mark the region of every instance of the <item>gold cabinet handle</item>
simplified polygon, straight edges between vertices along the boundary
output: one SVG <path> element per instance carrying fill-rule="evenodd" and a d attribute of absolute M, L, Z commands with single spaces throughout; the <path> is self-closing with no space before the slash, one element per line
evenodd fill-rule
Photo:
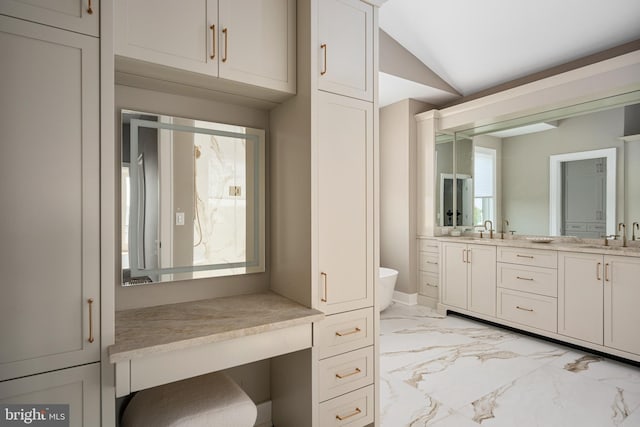
<path fill-rule="evenodd" d="M 605 267 L 604 271 L 605 281 L 609 282 L 610 281 L 609 274 L 609 263 L 605 263 Z"/>
<path fill-rule="evenodd" d="M 355 327 L 353 330 L 346 332 L 341 332 L 339 331 L 335 332 L 335 335 L 341 337 L 342 337 L 354 334 L 361 332 L 361 330 L 359 327 Z"/>
<path fill-rule="evenodd" d="M 519 257 L 524 258 L 534 259 L 534 256 L 525 255 L 518 254 L 515 256 Z"/>
<path fill-rule="evenodd" d="M 462 259 L 463 263 L 466 263 L 467 262 L 465 256 L 466 251 L 464 248 L 462 251 Z"/>
<path fill-rule="evenodd" d="M 516 306 L 517 309 L 530 312 L 532 312 L 535 310 L 527 308 L 519 306 Z"/>
<path fill-rule="evenodd" d="M 469 249 L 467 251 L 467 263 L 472 263 L 472 259 L 471 254 L 472 256 L 472 251 L 473 250 Z"/>
<path fill-rule="evenodd" d="M 210 56 L 210 59 L 214 59 L 216 54 L 216 37 L 215 24 L 212 24 L 209 28 L 211 29 L 212 33 L 212 52 Z"/>
<path fill-rule="evenodd" d="M 226 62 L 227 61 L 228 47 L 228 30 L 229 29 L 225 28 L 221 31 L 224 35 L 224 55 L 222 59 L 222 62 Z"/>
<path fill-rule="evenodd" d="M 320 46 L 323 51 L 324 56 L 323 68 L 320 74 L 324 76 L 327 72 L 327 47 L 326 43 L 324 43 Z"/>
<path fill-rule="evenodd" d="M 88 0 L 88 7 L 87 12 L 89 15 L 93 14 L 92 4 L 92 0 Z"/>
<path fill-rule="evenodd" d="M 93 331 L 93 319 L 92 308 L 94 300 L 90 297 L 87 301 L 89 305 L 89 336 L 88 340 L 89 344 L 94 342 Z"/>
<path fill-rule="evenodd" d="M 602 279 L 600 275 L 600 269 L 602 264 L 599 261 L 597 264 L 596 274 L 597 280 L 601 280 Z"/>
<path fill-rule="evenodd" d="M 321 272 L 321 275 L 323 283 L 323 297 L 321 298 L 321 302 L 327 302 L 327 274 L 323 272 Z"/>
<path fill-rule="evenodd" d="M 520 280 L 532 281 L 535 279 L 531 278 L 528 278 L 517 276 L 515 277 Z"/>
<path fill-rule="evenodd" d="M 354 411 L 352 413 L 345 415 L 336 415 L 336 419 L 340 420 L 341 421 L 350 418 L 359 414 L 362 412 L 357 406 Z"/>
<path fill-rule="evenodd" d="M 335 377 L 339 379 L 343 379 L 361 373 L 361 371 L 359 368 L 355 368 L 355 370 L 346 374 L 340 375 L 342 374 L 335 374 Z"/>

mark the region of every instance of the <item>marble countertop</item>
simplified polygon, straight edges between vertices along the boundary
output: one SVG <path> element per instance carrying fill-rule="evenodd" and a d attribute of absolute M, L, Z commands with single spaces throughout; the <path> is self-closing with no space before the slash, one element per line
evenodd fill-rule
<path fill-rule="evenodd" d="M 112 364 L 146 356 L 150 354 L 177 350 L 266 332 L 323 320 L 324 313 L 304 306 L 271 292 L 227 297 L 119 311 L 115 313 L 115 343 L 109 347 L 109 359 Z"/>
<path fill-rule="evenodd" d="M 640 241 L 628 241 L 628 247 L 622 247 L 621 240 L 610 241 L 609 246 L 603 246 L 603 239 L 581 239 L 569 237 L 552 237 L 550 242 L 545 243 L 528 240 L 527 237 L 510 238 L 500 239 L 499 234 L 497 238 L 490 239 L 489 237 L 480 238 L 475 236 L 467 236 L 465 235 L 457 237 L 449 236 L 436 236 L 428 238 L 444 242 L 453 242 L 479 244 L 512 247 L 548 250 L 577 252 L 627 256 L 640 257 Z"/>

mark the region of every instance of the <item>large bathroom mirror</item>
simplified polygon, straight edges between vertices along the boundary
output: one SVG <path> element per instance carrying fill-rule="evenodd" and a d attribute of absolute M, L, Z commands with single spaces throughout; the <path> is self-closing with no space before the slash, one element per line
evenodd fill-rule
<path fill-rule="evenodd" d="M 264 250 L 265 222 L 265 135 L 263 130 L 225 124 L 132 111 L 122 109 L 122 181 L 121 219 L 122 281 L 124 286 L 209 277 L 243 274 L 265 271 Z"/>
<path fill-rule="evenodd" d="M 442 135 L 436 138 L 437 165 L 436 182 L 440 182 L 442 177 L 439 145 L 452 143 L 451 151 L 456 151 L 453 171 L 448 173 L 466 181 L 471 177 L 469 195 L 472 205 L 471 222 L 455 217 L 449 223 L 441 219 L 441 206 L 447 195 L 440 192 L 436 214 L 437 224 L 441 226 L 482 226 L 485 220 L 491 220 L 496 230 L 513 231 L 518 234 L 549 236 L 574 236 L 584 238 L 599 238 L 605 235 L 620 234 L 616 224 L 625 222 L 629 231 L 634 222 L 640 222 L 640 91 L 625 94 L 521 118 L 449 133 L 450 143 Z M 455 192 L 463 188 L 464 184 L 451 184 Z M 458 195 L 455 202 L 465 204 Z M 449 167 L 448 159 L 442 167 Z"/>

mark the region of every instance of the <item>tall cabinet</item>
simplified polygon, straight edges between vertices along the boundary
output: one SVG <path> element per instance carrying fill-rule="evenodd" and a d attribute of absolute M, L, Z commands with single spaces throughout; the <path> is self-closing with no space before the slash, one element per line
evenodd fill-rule
<path fill-rule="evenodd" d="M 298 2 L 298 95 L 273 110 L 271 116 L 271 288 L 276 292 L 324 312 L 327 318 L 314 326 L 314 347 L 308 354 L 284 361 L 272 361 L 272 371 L 281 372 L 297 364 L 311 388 L 310 394 L 290 403 L 303 407 L 307 397 L 312 402 L 307 414 L 301 409 L 298 417 L 279 418 L 274 412 L 273 423 L 279 425 L 338 425 L 363 426 L 376 422 L 377 325 L 379 316 L 375 309 L 374 286 L 378 270 L 377 165 L 377 98 L 375 86 L 377 71 L 377 5 L 357 0 L 303 0 Z M 277 389 L 282 379 L 272 377 L 272 389 Z"/>
<path fill-rule="evenodd" d="M 0 63 L 0 100 L 2 112 L 0 116 L 0 194 L 4 202 L 0 215 L 2 290 L 0 308 L 0 403 L 41 404 L 70 404 L 71 426 L 97 425 L 100 418 L 100 363 L 99 108 L 99 50 L 97 34 L 97 6 L 88 14 L 85 4 L 78 3 L 74 13 L 83 10 L 75 19 L 66 19 L 67 14 L 41 2 L 6 1 L 0 8 L 0 52 L 3 59 Z"/>

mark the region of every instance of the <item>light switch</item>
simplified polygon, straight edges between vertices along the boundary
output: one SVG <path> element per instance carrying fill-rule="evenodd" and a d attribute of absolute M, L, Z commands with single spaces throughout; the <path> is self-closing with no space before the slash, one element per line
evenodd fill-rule
<path fill-rule="evenodd" d="M 185 223 L 185 216 L 184 212 L 176 212 L 176 225 L 179 226 L 183 226 Z"/>

